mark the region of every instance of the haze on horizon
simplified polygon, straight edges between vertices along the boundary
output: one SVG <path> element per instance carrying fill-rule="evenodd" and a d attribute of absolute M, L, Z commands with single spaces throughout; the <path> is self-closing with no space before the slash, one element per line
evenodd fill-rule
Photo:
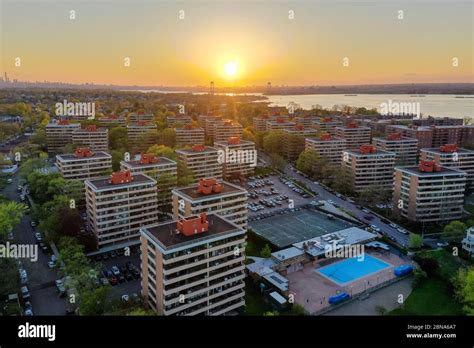
<path fill-rule="evenodd" d="M 360 1 L 260 1 L 256 0 L 192 1 L 123 0 L 67 1 L 1 0 L 1 72 L 6 71 L 13 77 L 23 81 L 48 81 L 123 85 L 186 86 L 207 85 L 212 80 L 219 86 L 265 85 L 269 80 L 275 85 L 318 85 L 473 82 L 473 6 L 471 1 Z M 130 67 L 124 67 L 126 57 L 130 57 Z M 21 66 L 15 67 L 16 57 L 21 58 Z M 452 63 L 455 56 L 460 64 L 456 68 Z M 70 20 L 71 10 L 75 11 L 76 19 Z M 343 66 L 344 58 L 348 58 L 349 66 Z M 403 19 L 399 19 L 399 10 L 403 10 Z M 290 11 L 294 11 L 294 18 L 290 19 Z"/>

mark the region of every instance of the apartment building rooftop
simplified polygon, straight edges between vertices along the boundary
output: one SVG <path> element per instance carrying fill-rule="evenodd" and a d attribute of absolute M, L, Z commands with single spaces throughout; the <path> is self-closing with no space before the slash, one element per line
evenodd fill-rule
<path fill-rule="evenodd" d="M 210 152 L 215 152 L 218 150 L 214 148 L 214 147 L 202 145 L 194 145 L 193 147 L 180 149 L 175 150 L 176 153 L 189 154 L 203 153 Z"/>
<path fill-rule="evenodd" d="M 155 242 L 165 250 L 168 249 L 174 249 L 189 244 L 208 240 L 219 235 L 234 232 L 241 232 L 242 229 L 229 221 L 215 214 L 207 214 L 203 213 L 200 215 L 163 223 L 152 227 L 142 228 L 141 231 L 146 234 Z M 187 224 L 195 229 L 197 228 L 196 232 L 190 235 L 183 233 L 183 227 L 179 227 Z"/>
<path fill-rule="evenodd" d="M 110 158 L 111 158 L 111 155 L 103 151 L 91 151 L 90 149 L 86 148 L 77 148 L 75 152 L 76 153 L 64 154 L 60 154 L 55 156 L 63 160 L 72 160 L 89 159 Z"/>
<path fill-rule="evenodd" d="M 418 166 L 402 167 L 396 167 L 396 169 L 409 174 L 418 176 L 423 177 L 438 176 L 442 176 L 448 174 L 467 174 L 460 170 L 453 169 L 437 165 L 434 161 L 421 161 Z"/>
<path fill-rule="evenodd" d="M 161 165 L 177 164 L 176 163 L 176 162 L 166 157 L 157 157 L 153 155 L 150 156 L 149 154 L 143 154 L 139 160 L 125 161 L 120 162 L 126 163 L 128 167 L 133 168 L 139 168 L 152 166 L 155 167 Z"/>
<path fill-rule="evenodd" d="M 214 179 L 211 178 L 207 179 L 200 179 L 199 183 L 194 185 L 183 188 L 177 188 L 172 191 L 176 192 L 189 198 L 194 200 L 205 199 L 216 196 L 223 195 L 236 192 L 246 192 L 246 190 L 238 186 L 225 181 L 218 181 Z"/>
<path fill-rule="evenodd" d="M 104 178 L 88 180 L 87 181 L 90 185 L 97 190 L 100 190 L 106 188 L 111 189 L 122 188 L 128 186 L 132 184 L 153 183 L 157 182 L 145 174 L 137 174 L 131 175 L 130 171 L 124 171 L 122 172 L 116 172 L 112 174 L 109 178 Z"/>
<path fill-rule="evenodd" d="M 447 144 L 439 147 L 427 148 L 423 148 L 422 151 L 428 151 L 433 153 L 445 155 L 447 154 L 451 154 L 455 152 L 459 154 L 468 153 L 474 153 L 474 151 L 458 147 L 457 145 L 453 144 Z"/>
<path fill-rule="evenodd" d="M 374 145 L 367 144 L 365 145 L 361 145 L 358 149 L 346 150 L 346 152 L 354 156 L 359 157 L 371 155 L 395 155 L 395 153 L 387 151 L 377 149 Z"/>

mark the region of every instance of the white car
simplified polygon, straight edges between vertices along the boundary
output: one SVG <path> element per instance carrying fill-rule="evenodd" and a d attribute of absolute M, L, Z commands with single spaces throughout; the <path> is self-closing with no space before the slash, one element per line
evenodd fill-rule
<path fill-rule="evenodd" d="M 328 203 L 332 205 L 334 204 L 334 201 L 330 200 L 327 200 L 327 204 Z"/>
<path fill-rule="evenodd" d="M 367 209 L 365 208 L 361 210 L 363 211 L 363 212 L 367 214 L 370 214 L 370 211 Z"/>
<path fill-rule="evenodd" d="M 446 242 L 437 242 L 436 245 L 441 248 L 446 247 L 450 244 Z"/>
<path fill-rule="evenodd" d="M 51 270 L 52 269 L 56 267 L 56 262 L 54 261 L 48 261 L 48 266 Z"/>
<path fill-rule="evenodd" d="M 125 294 L 121 296 L 121 298 L 122 302 L 126 303 L 129 302 L 129 295 L 127 294 Z"/>
<path fill-rule="evenodd" d="M 408 233 L 404 228 L 400 227 L 396 229 L 398 230 L 398 231 L 403 234 L 408 234 Z"/>
<path fill-rule="evenodd" d="M 13 181 L 10 177 L 7 181 L 8 184 L 11 184 Z"/>
<path fill-rule="evenodd" d="M 394 223 L 390 223 L 389 226 L 391 226 L 393 228 L 398 229 L 398 226 Z"/>
<path fill-rule="evenodd" d="M 380 232 L 380 228 L 375 225 L 370 225 L 371 228 L 377 232 Z"/>

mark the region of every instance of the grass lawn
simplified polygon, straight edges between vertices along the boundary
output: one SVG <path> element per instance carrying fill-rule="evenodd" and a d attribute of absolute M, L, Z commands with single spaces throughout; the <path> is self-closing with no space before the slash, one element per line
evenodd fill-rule
<path fill-rule="evenodd" d="M 260 316 L 264 313 L 268 311 L 272 311 L 273 309 L 270 304 L 264 301 L 262 294 L 258 290 L 256 285 L 254 285 L 250 279 L 246 279 L 245 294 L 245 306 L 244 315 L 249 315 Z"/>
<path fill-rule="evenodd" d="M 441 280 L 434 278 L 423 280 L 416 288 L 415 288 L 406 300 L 403 306 L 390 312 L 391 315 L 462 315 L 462 306 L 453 297 L 453 295 L 447 284 Z"/>

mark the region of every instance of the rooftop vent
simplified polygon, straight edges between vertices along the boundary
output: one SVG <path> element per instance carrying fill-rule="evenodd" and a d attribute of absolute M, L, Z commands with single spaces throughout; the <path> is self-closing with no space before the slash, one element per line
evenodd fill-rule
<path fill-rule="evenodd" d="M 129 170 L 125 171 L 115 172 L 111 174 L 111 180 L 108 182 L 113 185 L 119 184 L 128 183 L 133 182 L 134 178 Z"/>
<path fill-rule="evenodd" d="M 209 178 L 203 179 L 203 178 L 199 180 L 199 181 L 197 192 L 203 194 L 207 195 L 213 193 L 220 193 L 222 190 L 222 185 L 218 183 L 216 179 L 214 178 Z"/>
<path fill-rule="evenodd" d="M 229 137 L 228 142 L 230 144 L 237 145 L 235 144 L 240 144 L 241 140 L 240 142 L 240 137 L 238 136 L 232 136 L 234 137 Z"/>
<path fill-rule="evenodd" d="M 159 159 L 153 154 L 141 154 L 140 160 L 139 163 L 142 164 L 155 164 L 159 162 Z"/>
<path fill-rule="evenodd" d="M 330 133 L 324 133 L 320 136 L 320 140 L 324 141 L 328 141 L 332 139 L 332 137 Z"/>
<path fill-rule="evenodd" d="M 93 153 L 90 148 L 77 148 L 74 153 L 75 157 L 89 157 L 93 156 Z"/>
<path fill-rule="evenodd" d="M 97 131 L 97 126 L 95 125 L 90 125 L 88 126 L 84 129 L 88 132 L 93 132 Z"/>
<path fill-rule="evenodd" d="M 374 145 L 368 144 L 364 144 L 360 146 L 360 153 L 364 154 L 375 153 L 376 151 L 376 149 Z"/>
<path fill-rule="evenodd" d="M 401 140 L 402 136 L 401 133 L 394 132 L 396 133 L 390 133 L 387 138 L 389 139 L 387 140 Z"/>
<path fill-rule="evenodd" d="M 435 161 L 426 161 L 422 160 L 419 165 L 419 171 L 422 172 L 440 172 L 442 168 L 440 167 L 442 166 L 437 165 Z"/>
<path fill-rule="evenodd" d="M 69 120 L 61 119 L 63 120 L 59 120 L 58 123 L 60 125 L 68 125 L 70 124 Z"/>
<path fill-rule="evenodd" d="M 197 144 L 193 146 L 191 150 L 194 152 L 201 152 L 206 150 L 206 146 L 202 144 Z"/>
<path fill-rule="evenodd" d="M 455 144 L 445 144 L 447 145 L 440 146 L 440 151 L 445 152 L 447 152 L 452 153 L 457 151 L 458 149 L 457 145 Z"/>
<path fill-rule="evenodd" d="M 178 232 L 186 236 L 190 236 L 202 233 L 207 232 L 209 228 L 209 223 L 207 219 L 206 213 L 201 213 L 200 216 L 196 216 L 182 219 L 177 222 L 177 228 Z"/>

